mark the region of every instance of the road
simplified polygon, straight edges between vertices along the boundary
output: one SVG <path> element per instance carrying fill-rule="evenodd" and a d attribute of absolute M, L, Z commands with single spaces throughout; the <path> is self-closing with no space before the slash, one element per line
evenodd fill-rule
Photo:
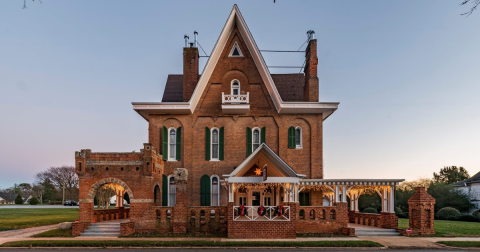
<path fill-rule="evenodd" d="M 333 252 L 346 251 L 369 251 L 374 250 L 381 251 L 385 251 L 385 249 L 374 249 L 370 248 L 348 249 L 320 249 L 298 248 L 294 249 L 290 248 L 280 249 L 237 249 L 233 248 L 227 249 L 198 248 L 192 249 L 160 248 L 161 252 L 193 252 L 198 251 L 204 252 L 208 250 L 213 250 L 216 252 L 233 252 L 231 251 L 240 252 L 262 251 L 269 252 L 275 252 L 298 251 L 320 251 L 324 252 L 329 251 Z M 396 251 L 423 252 L 428 252 L 433 251 L 437 252 L 460 251 L 458 250 L 442 250 L 436 249 L 432 250 L 423 249 L 419 250 L 393 250 Z M 76 249 L 70 248 L 66 248 L 66 250 L 76 252 L 91 252 L 94 248 Z M 53 249 L 58 251 L 63 249 L 47 248 L 39 248 L 33 250 L 36 252 L 51 252 Z M 31 252 L 33 249 L 0 249 L 1 252 L 8 251 L 14 252 L 23 251 L 27 251 Z M 129 251 L 142 252 L 151 252 L 153 249 L 145 248 L 147 249 L 128 249 Z M 109 252 L 123 252 L 127 249 L 108 249 Z M 154 249 L 159 250 L 157 248 Z"/>

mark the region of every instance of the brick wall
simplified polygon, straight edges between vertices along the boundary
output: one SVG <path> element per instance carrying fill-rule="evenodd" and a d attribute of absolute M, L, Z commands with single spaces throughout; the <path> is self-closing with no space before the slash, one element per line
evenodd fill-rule
<path fill-rule="evenodd" d="M 348 227 L 348 213 L 345 207 L 346 203 L 337 203 L 337 205 L 331 207 L 309 206 L 300 206 L 298 209 L 297 216 L 296 233 L 312 233 L 335 234 L 341 234 L 343 233 L 342 229 Z M 303 212 L 303 218 L 301 215 Z"/>
<path fill-rule="evenodd" d="M 74 236 L 78 236 L 86 229 L 92 224 L 88 222 L 75 222 L 73 223 L 72 224 L 72 235 Z"/>
<path fill-rule="evenodd" d="M 123 236 L 127 236 L 132 234 L 135 233 L 135 223 L 133 222 L 125 222 L 120 224 L 120 235 Z"/>

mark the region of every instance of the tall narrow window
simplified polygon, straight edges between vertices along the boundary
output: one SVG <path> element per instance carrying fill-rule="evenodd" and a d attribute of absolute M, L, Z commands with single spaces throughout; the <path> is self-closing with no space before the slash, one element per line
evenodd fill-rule
<path fill-rule="evenodd" d="M 302 129 L 301 127 L 297 127 L 295 130 L 295 147 L 298 148 L 302 148 Z"/>
<path fill-rule="evenodd" d="M 176 200 L 176 189 L 175 180 L 173 176 L 170 176 L 169 179 L 169 202 L 168 206 L 175 206 Z"/>
<path fill-rule="evenodd" d="M 174 128 L 170 128 L 169 133 L 169 160 L 176 160 L 176 129 Z"/>
<path fill-rule="evenodd" d="M 240 82 L 236 79 L 232 81 L 231 88 L 231 95 L 239 95 L 240 93 Z"/>
<path fill-rule="evenodd" d="M 212 178 L 211 195 L 211 206 L 219 206 L 219 182 L 218 177 L 214 175 Z"/>
<path fill-rule="evenodd" d="M 253 131 L 252 148 L 252 152 L 256 150 L 259 147 L 260 143 L 260 130 L 257 128 L 256 127 Z"/>
<path fill-rule="evenodd" d="M 211 192 L 211 181 L 209 176 L 207 175 L 203 175 L 201 178 L 201 185 L 200 189 L 201 201 L 201 206 L 210 206 Z"/>
<path fill-rule="evenodd" d="M 219 160 L 219 130 L 216 128 L 214 128 L 213 127 L 211 137 L 212 135 L 211 143 L 212 147 L 211 148 L 212 152 L 211 153 L 211 160 Z"/>

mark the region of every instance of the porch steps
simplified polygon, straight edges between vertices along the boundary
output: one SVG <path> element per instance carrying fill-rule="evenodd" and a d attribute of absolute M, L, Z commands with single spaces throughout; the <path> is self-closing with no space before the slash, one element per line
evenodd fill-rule
<path fill-rule="evenodd" d="M 91 237 L 116 237 L 120 236 L 120 223 L 124 221 L 105 221 L 107 222 L 92 223 L 84 232 L 80 234 L 80 236 Z"/>
<path fill-rule="evenodd" d="M 399 236 L 402 234 L 398 233 L 395 229 L 383 229 L 379 228 L 377 229 L 355 229 L 355 235 L 358 236 Z"/>

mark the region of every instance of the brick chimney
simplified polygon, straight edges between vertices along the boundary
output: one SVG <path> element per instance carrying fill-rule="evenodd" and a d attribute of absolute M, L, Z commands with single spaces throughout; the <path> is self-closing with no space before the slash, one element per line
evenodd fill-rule
<path fill-rule="evenodd" d="M 304 101 L 313 102 L 319 102 L 319 82 L 317 74 L 317 67 L 318 63 L 317 52 L 317 40 L 311 38 L 306 49 L 306 55 L 305 53 L 306 61 L 304 71 L 305 75 L 304 96 Z M 313 38 L 313 34 L 310 34 L 309 37 Z"/>
<path fill-rule="evenodd" d="M 199 77 L 199 55 L 197 47 L 193 47 L 193 43 L 188 44 L 191 47 L 184 47 L 183 50 L 183 101 L 187 103 L 190 99 L 196 87 Z"/>

